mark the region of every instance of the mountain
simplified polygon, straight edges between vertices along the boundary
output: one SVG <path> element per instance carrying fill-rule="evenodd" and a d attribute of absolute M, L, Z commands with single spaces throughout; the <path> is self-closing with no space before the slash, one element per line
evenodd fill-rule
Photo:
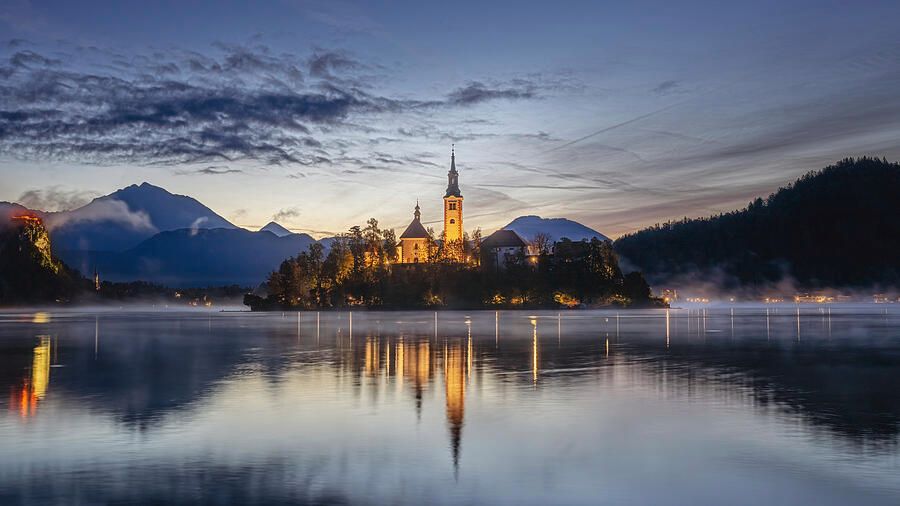
<path fill-rule="evenodd" d="M 517 217 L 502 229 L 515 231 L 526 240 L 531 241 L 535 235 L 542 233 L 548 235 L 552 241 L 557 241 L 563 238 L 567 238 L 573 241 L 578 241 L 595 237 L 601 240 L 609 240 L 606 236 L 588 227 L 574 221 L 563 218 L 543 218 L 533 215 Z"/>
<path fill-rule="evenodd" d="M 68 260 L 70 251 L 121 251 L 132 247 L 162 231 L 194 228 L 192 229 L 236 228 L 235 226 L 193 198 L 172 194 L 164 189 L 145 182 L 140 185 L 133 185 L 96 199 L 82 207 L 69 211 L 46 213 L 46 220 L 54 240 L 54 248 L 64 260 Z"/>
<path fill-rule="evenodd" d="M 96 268 L 104 280 L 115 281 L 143 280 L 173 287 L 197 287 L 236 284 L 244 286 L 256 286 L 285 259 L 307 249 L 315 240 L 307 234 L 292 234 L 280 237 L 268 232 L 255 232 L 234 228 L 218 228 L 214 229 L 184 229 L 162 232 L 123 252 L 98 252 L 84 251 L 74 252 L 70 264 L 86 272 L 91 272 Z"/>
<path fill-rule="evenodd" d="M 259 230 L 261 232 L 265 232 L 267 231 L 272 233 L 279 237 L 283 237 L 294 233 L 292 232 L 281 225 L 273 221 L 271 221 Z"/>
<path fill-rule="evenodd" d="M 635 267 L 641 269 L 652 283 L 667 283 L 682 280 L 705 280 L 724 287 L 762 285 L 788 279 L 804 287 L 858 287 L 876 285 L 900 288 L 900 164 L 866 157 L 857 159 L 846 159 L 817 172 L 811 172 L 766 198 L 757 198 L 744 209 L 706 218 L 689 219 L 661 224 L 622 237 L 615 242 L 615 250 Z"/>

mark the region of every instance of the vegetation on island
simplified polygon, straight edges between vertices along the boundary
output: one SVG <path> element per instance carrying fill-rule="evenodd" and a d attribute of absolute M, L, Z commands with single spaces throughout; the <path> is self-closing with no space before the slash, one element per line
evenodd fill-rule
<path fill-rule="evenodd" d="M 598 240 L 573 242 L 566 239 L 551 244 L 545 236 L 538 237 L 530 247 L 531 254 L 521 251 L 500 265 L 490 261 L 481 249 L 481 233 L 477 230 L 463 241 L 451 242 L 435 240 L 433 231 L 429 230 L 428 261 L 414 264 L 397 264 L 397 241 L 394 230 L 381 230 L 376 219 L 370 219 L 365 227 L 356 226 L 336 238 L 327 253 L 321 244 L 314 244 L 296 256 L 285 260 L 268 278 L 266 290 L 245 296 L 245 303 L 255 310 L 278 309 L 303 309 L 360 306 L 383 308 L 515 308 L 519 307 L 636 306 L 662 305 L 661 301 L 652 297 L 649 287 L 639 272 L 623 275 L 611 242 Z"/>
<path fill-rule="evenodd" d="M 757 286 L 789 280 L 802 287 L 814 288 L 839 287 L 900 287 L 900 164 L 881 159 L 864 157 L 856 159 L 848 158 L 817 172 L 811 172 L 765 198 L 757 198 L 744 209 L 710 217 L 666 222 L 619 238 L 615 244 L 616 251 L 632 265 L 639 269 L 655 284 L 674 282 L 708 281 L 722 288 Z"/>

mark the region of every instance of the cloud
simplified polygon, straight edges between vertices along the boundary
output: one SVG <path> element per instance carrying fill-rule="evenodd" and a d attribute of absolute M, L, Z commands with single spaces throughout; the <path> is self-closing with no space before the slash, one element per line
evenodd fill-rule
<path fill-rule="evenodd" d="M 124 225 L 136 230 L 156 231 L 148 215 L 144 211 L 132 212 L 124 202 L 113 199 L 98 199 L 88 205 L 70 212 L 49 214 L 45 220 L 49 229 L 53 229 L 67 224 L 89 222 L 112 222 Z"/>
<path fill-rule="evenodd" d="M 49 58 L 30 50 L 24 50 L 16 53 L 10 57 L 9 62 L 12 67 L 23 67 L 28 68 L 34 66 L 55 66 L 60 64 L 62 60 L 51 58 Z"/>
<path fill-rule="evenodd" d="M 220 175 L 244 173 L 244 171 L 240 169 L 235 169 L 224 166 L 209 166 L 203 168 L 192 170 L 180 170 L 175 172 L 176 175 Z"/>
<path fill-rule="evenodd" d="M 325 165 L 343 153 L 348 135 L 384 133 L 373 126 L 375 117 L 404 116 L 430 125 L 436 108 L 468 107 L 488 101 L 537 98 L 538 81 L 523 79 L 488 83 L 473 81 L 439 99 L 423 100 L 392 97 L 366 90 L 369 77 L 361 73 L 383 68 L 361 62 L 345 51 L 317 49 L 307 59 L 289 54 L 275 54 L 266 47 L 217 44 L 209 54 L 176 50 L 159 53 L 126 55 L 93 47 L 79 48 L 63 61 L 31 50 L 16 50 L 0 68 L 0 155 L 25 160 L 51 160 L 98 164 L 176 165 L 250 160 L 268 165 Z M 217 169 L 200 169 L 194 174 L 213 175 L 225 173 Z M 442 138 L 462 138 L 445 131 Z M 382 135 L 383 143 L 396 140 Z"/>
<path fill-rule="evenodd" d="M 248 214 L 248 210 L 243 208 L 236 209 L 229 215 L 230 221 L 234 222 L 243 220 Z"/>
<path fill-rule="evenodd" d="M 351 129 L 347 117 L 403 110 L 403 103 L 333 83 L 312 87 L 297 87 L 303 78 L 299 60 L 293 56 L 272 57 L 265 51 L 224 45 L 216 58 L 192 53 L 176 53 L 175 61 L 161 61 L 159 54 L 120 59 L 104 53 L 104 62 L 116 61 L 102 73 L 81 71 L 81 65 L 54 67 L 59 62 L 31 51 L 16 52 L 5 66 L 0 63 L 0 75 L 8 77 L 0 89 L 0 153 L 24 159 L 75 160 L 90 163 L 176 164 L 250 159 L 269 164 L 322 162 L 321 153 L 312 152 L 323 144 L 310 135 L 314 127 L 324 125 Z M 326 68 L 331 75 L 354 66 L 348 58 L 321 54 L 315 68 Z"/>
<path fill-rule="evenodd" d="M 300 216 L 300 212 L 299 208 L 295 207 L 291 207 L 289 208 L 284 208 L 275 213 L 272 217 L 272 221 L 279 222 L 283 220 L 288 220 L 296 218 Z"/>
<path fill-rule="evenodd" d="M 509 87 L 490 87 L 481 82 L 475 81 L 468 83 L 466 86 L 458 88 L 447 95 L 447 101 L 451 104 L 463 106 L 473 105 L 492 100 L 501 99 L 507 99 L 511 100 L 536 98 L 536 87 L 533 83 L 519 79 L 516 86 Z"/>
<path fill-rule="evenodd" d="M 190 227 L 190 237 L 196 236 L 200 229 L 203 224 L 209 221 L 208 217 L 203 216 L 196 219 L 191 223 Z"/>
<path fill-rule="evenodd" d="M 662 95 L 668 93 L 675 91 L 680 87 L 679 81 L 673 80 L 668 80 L 662 82 L 652 90 L 653 93 Z"/>
<path fill-rule="evenodd" d="M 334 78 L 333 72 L 359 69 L 363 66 L 357 61 L 344 52 L 338 51 L 324 51 L 320 50 L 313 54 L 308 61 L 308 65 L 310 74 L 317 77 L 328 78 Z"/>
<path fill-rule="evenodd" d="M 90 191 L 74 190 L 67 190 L 57 186 L 52 186 L 45 189 L 34 189 L 26 191 L 17 199 L 17 202 L 31 209 L 47 211 L 61 211 L 74 209 L 85 205 L 98 194 Z"/>

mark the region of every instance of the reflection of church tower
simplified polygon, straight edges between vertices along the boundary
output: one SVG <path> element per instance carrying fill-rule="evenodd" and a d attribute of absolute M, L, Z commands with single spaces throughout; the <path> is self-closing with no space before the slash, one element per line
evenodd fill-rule
<path fill-rule="evenodd" d="M 457 242 L 460 251 L 455 253 L 455 260 L 462 261 L 462 250 L 461 245 L 463 237 L 463 198 L 460 191 L 458 183 L 458 173 L 455 164 L 455 149 L 451 150 L 451 165 L 448 175 L 448 184 L 444 199 L 444 238 L 447 243 Z"/>
<path fill-rule="evenodd" d="M 461 439 L 461 435 L 464 419 L 466 376 L 463 346 L 457 342 L 449 347 L 445 347 L 444 366 L 446 394 L 446 415 L 450 433 L 450 440 L 454 468 L 454 472 L 458 473 L 459 458 Z"/>

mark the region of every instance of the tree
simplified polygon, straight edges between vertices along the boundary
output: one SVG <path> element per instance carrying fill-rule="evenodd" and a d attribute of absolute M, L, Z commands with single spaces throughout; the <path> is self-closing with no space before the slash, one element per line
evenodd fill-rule
<path fill-rule="evenodd" d="M 544 233 L 536 233 L 529 244 L 533 253 L 539 255 L 545 255 L 550 253 L 552 241 L 549 235 Z"/>
<path fill-rule="evenodd" d="M 386 260 L 389 263 L 394 263 L 398 261 L 397 254 L 397 249 L 399 245 L 394 229 L 388 229 L 383 232 L 383 248 Z"/>
<path fill-rule="evenodd" d="M 640 272 L 635 271 L 627 274 L 624 278 L 622 290 L 623 295 L 633 301 L 648 301 L 651 297 L 651 290 L 643 276 Z"/>

